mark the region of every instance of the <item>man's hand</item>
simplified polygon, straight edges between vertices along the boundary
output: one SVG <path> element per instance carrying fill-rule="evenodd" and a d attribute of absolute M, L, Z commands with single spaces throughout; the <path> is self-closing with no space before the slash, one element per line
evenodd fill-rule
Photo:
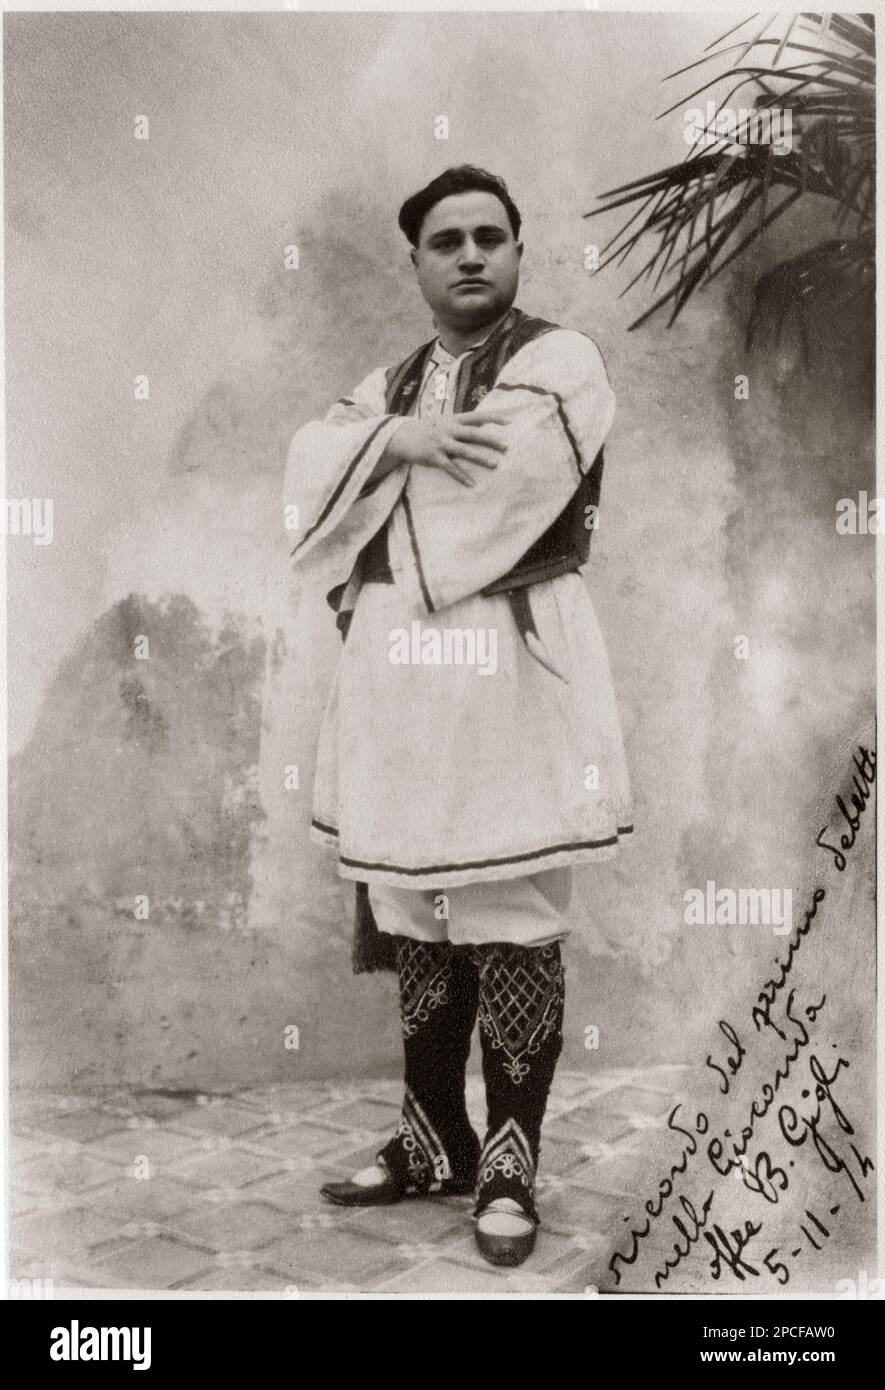
<path fill-rule="evenodd" d="M 441 469 L 466 486 L 475 486 L 475 479 L 467 465 L 471 464 L 490 469 L 496 468 L 501 455 L 507 450 L 507 443 L 498 427 L 506 425 L 506 416 L 469 411 L 422 419 L 409 417 L 398 427 L 381 456 L 372 479 L 384 476 L 400 464 L 417 465 Z"/>

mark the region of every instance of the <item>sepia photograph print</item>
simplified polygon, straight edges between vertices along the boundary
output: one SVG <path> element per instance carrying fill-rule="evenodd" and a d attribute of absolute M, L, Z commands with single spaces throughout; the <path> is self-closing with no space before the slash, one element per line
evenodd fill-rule
<path fill-rule="evenodd" d="M 6 653 L 7 1298 L 47 1300 L 133 1301 L 539 1298 L 740 1305 L 747 1361 L 829 1360 L 826 1304 L 883 1298 L 877 1250 L 876 574 L 875 16 L 854 11 L 758 12 L 698 0 L 694 10 L 420 8 L 6 11 L 2 14 Z M 130 1328 L 112 1352 L 87 1303 L 53 1329 L 51 1359 L 151 1362 L 150 1329 Z M 757 1304 L 820 1303 L 816 1327 L 765 1342 Z"/>

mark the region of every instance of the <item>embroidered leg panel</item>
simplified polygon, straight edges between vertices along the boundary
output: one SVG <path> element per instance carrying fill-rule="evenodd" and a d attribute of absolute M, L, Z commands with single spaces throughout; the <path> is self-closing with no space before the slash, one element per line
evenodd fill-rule
<path fill-rule="evenodd" d="M 514 1197 L 536 1221 L 535 1180 L 539 1156 L 541 1127 L 556 1064 L 563 1046 L 564 974 L 559 941 L 543 947 L 525 947 L 502 942 L 471 947 L 479 970 L 479 1023 L 488 1110 L 487 1130 L 479 1162 L 475 1215 L 497 1197 Z"/>
<path fill-rule="evenodd" d="M 378 1155 L 403 1190 L 421 1192 L 435 1191 L 443 1180 L 452 1179 L 471 1185 L 475 1182 L 480 1142 L 468 1119 L 465 1102 L 465 1072 L 477 1010 L 478 971 L 468 948 L 452 947 L 448 942 L 428 943 L 398 936 L 397 951 L 401 1017 L 405 1062 L 405 1097 L 397 1132 Z"/>

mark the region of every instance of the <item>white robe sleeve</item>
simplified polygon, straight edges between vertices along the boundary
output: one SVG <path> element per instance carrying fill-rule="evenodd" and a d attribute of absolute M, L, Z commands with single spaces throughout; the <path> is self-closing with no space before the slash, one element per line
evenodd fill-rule
<path fill-rule="evenodd" d="M 398 467 L 371 488 L 367 483 L 389 440 L 406 417 L 385 413 L 386 370 L 379 368 L 370 373 L 350 395 L 336 402 L 323 419 L 307 423 L 292 436 L 287 455 L 284 476 L 284 503 L 287 528 L 291 538 L 290 553 L 293 566 L 311 553 L 334 561 L 343 571 L 351 568 L 359 552 L 386 519 L 406 482 L 406 468 Z"/>
<path fill-rule="evenodd" d="M 611 425 L 615 402 L 600 351 L 584 333 L 558 328 L 531 342 L 512 357 L 478 407 L 479 413 L 496 413 L 508 417 L 503 429 L 508 446 L 494 471 L 467 464 L 477 484 L 468 488 L 441 470 L 412 466 L 403 495 L 417 581 L 414 589 L 418 614 L 425 616 L 473 594 L 508 572 L 559 515 L 592 465 Z"/>

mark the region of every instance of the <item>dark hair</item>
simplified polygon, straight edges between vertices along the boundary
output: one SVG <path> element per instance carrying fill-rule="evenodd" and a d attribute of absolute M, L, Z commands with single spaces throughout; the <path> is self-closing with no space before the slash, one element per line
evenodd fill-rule
<path fill-rule="evenodd" d="M 475 166 L 464 164 L 449 168 L 418 192 L 412 195 L 403 203 L 398 216 L 398 225 L 413 246 L 417 246 L 423 221 L 430 209 L 447 196 L 475 190 L 491 193 L 498 198 L 505 207 L 514 237 L 517 241 L 521 224 L 521 216 L 507 189 L 503 179 Z"/>

